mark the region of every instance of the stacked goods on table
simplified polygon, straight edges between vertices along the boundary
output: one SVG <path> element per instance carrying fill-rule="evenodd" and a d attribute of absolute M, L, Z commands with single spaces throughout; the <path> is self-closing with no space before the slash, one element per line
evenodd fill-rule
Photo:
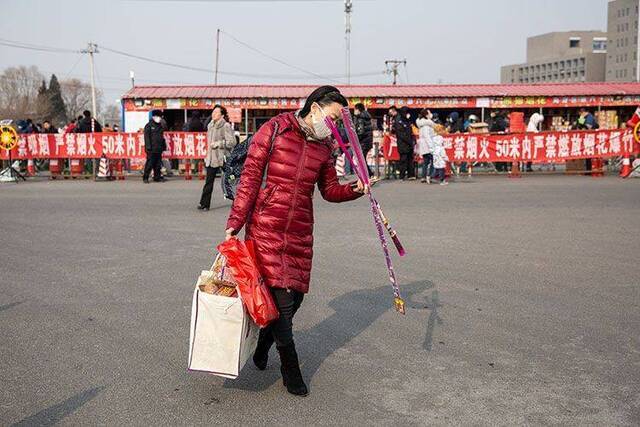
<path fill-rule="evenodd" d="M 469 133 L 476 134 L 482 134 L 489 133 L 489 127 L 487 123 L 481 122 L 477 122 L 479 123 L 473 123 L 469 125 Z"/>
<path fill-rule="evenodd" d="M 509 128 L 511 133 L 522 133 L 526 131 L 526 126 L 524 120 L 524 112 L 511 112 L 509 115 Z"/>
<path fill-rule="evenodd" d="M 566 120 L 564 116 L 553 116 L 551 119 L 551 126 L 549 130 L 558 131 L 567 131 L 571 130 L 570 121 Z"/>
<path fill-rule="evenodd" d="M 603 110 L 595 113 L 594 115 L 599 125 L 599 129 L 617 129 L 619 126 L 619 119 L 616 110 Z"/>

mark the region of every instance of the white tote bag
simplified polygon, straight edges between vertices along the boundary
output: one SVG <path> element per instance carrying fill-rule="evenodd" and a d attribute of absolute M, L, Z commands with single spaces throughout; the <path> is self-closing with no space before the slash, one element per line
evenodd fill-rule
<path fill-rule="evenodd" d="M 203 271 L 196 284 L 192 305 L 188 367 L 189 371 L 199 371 L 206 372 L 227 378 L 235 379 L 246 362 L 255 350 L 259 332 L 259 328 L 250 317 L 239 297 L 228 297 L 201 292 L 199 285 L 214 273 L 210 271 Z"/>

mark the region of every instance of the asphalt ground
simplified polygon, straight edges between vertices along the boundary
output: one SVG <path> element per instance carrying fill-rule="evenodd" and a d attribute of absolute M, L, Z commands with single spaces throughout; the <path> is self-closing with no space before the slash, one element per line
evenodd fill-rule
<path fill-rule="evenodd" d="M 381 251 L 366 200 L 337 205 L 316 199 L 315 255 L 311 289 L 295 319 L 295 334 L 303 372 L 312 393 L 304 399 L 288 395 L 280 382 L 278 357 L 272 349 L 268 370 L 260 372 L 249 362 L 237 380 L 186 371 L 191 300 L 195 278 L 212 263 L 214 245 L 222 239 L 229 203 L 221 198 L 217 183 L 211 212 L 196 211 L 202 182 L 177 180 L 144 186 L 138 178 L 118 182 L 44 181 L 0 185 L 0 425 L 208 425 L 212 424 L 273 425 L 640 425 L 640 181 L 576 176 L 529 176 L 519 179 L 485 176 L 443 187 L 412 182 L 383 182 L 375 192 L 407 250 L 407 257 L 393 259 L 408 308 L 405 317 L 394 312 Z"/>

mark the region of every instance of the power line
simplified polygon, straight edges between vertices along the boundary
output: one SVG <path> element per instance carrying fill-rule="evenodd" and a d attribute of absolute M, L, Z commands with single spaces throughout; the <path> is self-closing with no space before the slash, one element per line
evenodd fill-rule
<path fill-rule="evenodd" d="M 226 71 L 219 71 L 218 74 L 238 77 L 265 78 L 287 80 L 292 80 L 308 78 L 309 75 L 322 80 L 329 80 L 337 83 L 341 83 L 335 78 L 345 78 L 345 75 L 320 75 L 288 63 L 263 52 L 241 41 L 230 34 L 220 30 L 224 33 L 238 43 L 259 54 L 277 62 L 305 73 L 307 75 L 267 74 L 262 74 Z M 119 55 L 165 66 L 210 74 L 214 73 L 212 70 L 208 69 L 177 64 L 127 52 L 100 45 L 103 50 Z M 14 41 L 0 38 L 0 45 L 22 49 L 54 53 L 72 53 L 77 54 L 86 53 L 86 51 L 54 47 Z M 383 74 L 383 72 L 374 72 L 352 73 L 350 77 L 363 77 L 374 76 Z M 122 79 L 128 81 L 129 79 Z"/>
<path fill-rule="evenodd" d="M 337 81 L 304 69 L 300 67 L 290 64 L 282 60 L 272 56 L 238 39 L 232 35 L 221 29 L 221 32 L 229 37 L 237 43 L 263 56 L 281 64 L 305 73 L 323 80 L 328 80 L 332 81 L 336 83 L 341 83 Z"/>
<path fill-rule="evenodd" d="M 77 50 L 62 48 L 53 47 L 22 42 L 4 39 L 0 39 L 0 44 L 5 46 L 23 49 L 39 51 L 55 53 L 81 53 L 81 51 Z"/>

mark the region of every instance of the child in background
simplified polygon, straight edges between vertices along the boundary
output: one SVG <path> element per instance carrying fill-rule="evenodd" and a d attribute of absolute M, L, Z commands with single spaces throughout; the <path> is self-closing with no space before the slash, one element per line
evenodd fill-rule
<path fill-rule="evenodd" d="M 434 125 L 435 136 L 433 139 L 433 163 L 435 170 L 434 179 L 440 179 L 440 185 L 448 185 L 448 183 L 445 179 L 445 172 L 446 162 L 449 160 L 443 145 L 444 143 L 443 135 L 447 133 L 445 127 L 439 124 Z"/>

